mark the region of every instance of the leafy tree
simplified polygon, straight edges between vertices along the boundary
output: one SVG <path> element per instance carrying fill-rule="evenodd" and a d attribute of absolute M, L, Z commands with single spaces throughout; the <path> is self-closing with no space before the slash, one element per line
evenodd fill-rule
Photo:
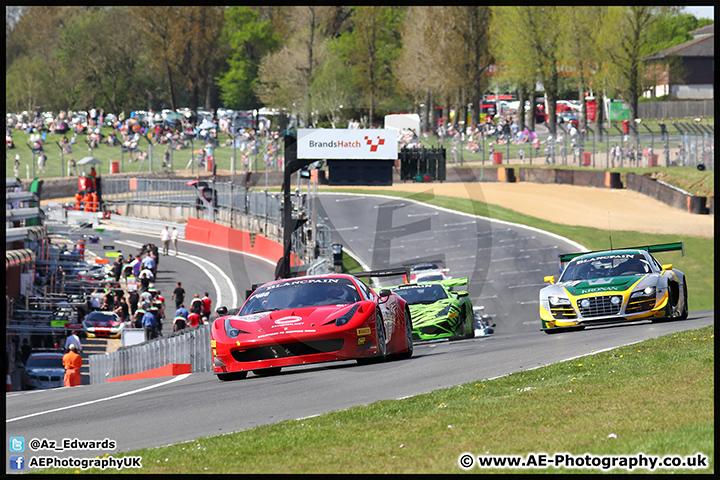
<path fill-rule="evenodd" d="M 230 56 L 227 62 L 229 69 L 218 77 L 218 84 L 222 92 L 221 97 L 225 106 L 236 109 L 252 109 L 257 108 L 261 105 L 255 91 L 259 66 L 263 56 L 270 52 L 278 46 L 281 40 L 279 32 L 272 31 L 270 19 L 260 20 L 260 12 L 244 6 L 234 6 L 225 11 L 225 21 L 220 42 L 228 44 L 231 51 Z"/>
<path fill-rule="evenodd" d="M 9 45 L 12 45 L 13 61 L 21 60 L 27 65 L 40 61 L 44 65 L 41 73 L 32 81 L 26 81 L 34 84 L 40 79 L 36 93 L 45 92 L 39 95 L 30 94 L 28 98 L 33 98 L 37 103 L 32 108 L 52 109 L 57 108 L 77 108 L 76 101 L 77 95 L 75 71 L 65 71 L 59 61 L 58 48 L 61 32 L 73 19 L 97 8 L 83 7 L 27 6 L 15 12 L 12 18 L 13 23 L 8 35 Z M 11 64 L 6 69 L 6 80 L 8 73 L 17 68 Z"/>
<path fill-rule="evenodd" d="M 561 13 L 562 23 L 568 27 L 562 31 L 565 35 L 560 53 L 562 61 L 574 68 L 573 76 L 578 98 L 582 107 L 580 117 L 581 128 L 587 124 L 587 111 L 585 97 L 585 93 L 591 84 L 597 67 L 597 60 L 602 56 L 598 50 L 602 47 L 595 37 L 598 29 L 598 19 L 602 17 L 602 11 L 607 7 L 601 6 L 590 6 L 581 8 L 573 7 L 561 7 Z"/>
<path fill-rule="evenodd" d="M 261 100 L 269 106 L 291 109 L 292 114 L 300 116 L 301 125 L 308 125 L 314 108 L 312 96 L 311 85 L 314 74 L 321 65 L 327 45 L 325 29 L 328 7 L 291 7 L 292 15 L 287 18 L 287 24 L 291 33 L 286 43 L 280 50 L 263 58 L 258 72 L 257 93 Z"/>
<path fill-rule="evenodd" d="M 84 103 L 83 107 L 103 107 L 113 112 L 136 108 L 143 100 L 142 89 L 149 80 L 138 58 L 137 51 L 143 48 L 141 35 L 136 23 L 124 7 L 97 10 L 68 22 L 62 31 L 59 46 L 60 57 L 65 71 L 74 71 L 83 94 L 78 100 Z"/>
<path fill-rule="evenodd" d="M 516 34 L 517 24 L 516 12 L 500 7 L 493 7 L 493 15 L 490 30 L 491 43 L 490 48 L 494 58 L 499 67 L 499 72 L 495 76 L 499 78 L 492 83 L 496 83 L 502 79 L 504 79 L 514 85 L 518 92 L 519 107 L 518 112 L 518 125 L 521 130 L 525 127 L 525 100 L 529 98 L 531 107 L 529 128 L 534 131 L 534 123 L 535 91 L 537 76 L 533 66 L 533 58 L 531 50 L 517 40 Z"/>
<path fill-rule="evenodd" d="M 217 66 L 221 51 L 219 44 L 219 39 L 223 24 L 225 7 L 217 6 L 194 6 L 181 8 L 179 25 L 182 42 L 182 55 L 181 72 L 185 80 L 189 95 L 188 103 L 191 110 L 197 110 L 203 94 L 206 96 L 205 107 L 210 108 L 208 104 L 207 89 L 212 89 L 214 84 L 214 71 Z"/>
<path fill-rule="evenodd" d="M 139 20 L 146 48 L 144 52 L 147 58 L 146 62 L 152 75 L 164 78 L 167 84 L 169 101 L 172 109 L 178 108 L 177 97 L 177 77 L 181 68 L 182 38 L 180 34 L 180 7 L 170 6 L 145 6 L 143 7 L 131 7 L 131 16 Z"/>
<path fill-rule="evenodd" d="M 607 85 L 629 106 L 630 125 L 633 135 L 637 136 L 636 122 L 638 107 L 638 100 L 642 93 L 642 85 L 643 67 L 641 61 L 643 57 L 651 53 L 653 43 L 650 35 L 663 15 L 671 13 L 673 9 L 666 7 L 637 6 L 611 7 L 604 11 L 599 39 L 602 43 L 603 47 L 602 51 L 608 60 L 603 63 L 603 74 Z"/>
<path fill-rule="evenodd" d="M 388 99 L 393 95 L 395 82 L 392 72 L 392 67 L 400 51 L 401 43 L 400 28 L 407 7 L 381 6 L 352 7 L 353 17 L 353 28 L 340 35 L 337 43 L 341 56 L 354 72 L 355 84 L 362 101 L 367 108 L 369 125 L 373 124 L 376 109 L 380 103 Z"/>
<path fill-rule="evenodd" d="M 333 128 L 342 120 L 343 107 L 352 104 L 354 99 L 352 79 L 352 71 L 342 61 L 333 47 L 332 41 L 328 39 L 327 44 L 322 50 L 322 56 L 320 64 L 313 77 L 310 89 L 313 105 L 319 116 L 327 117 Z"/>
<path fill-rule="evenodd" d="M 430 124 L 429 111 L 430 100 L 425 100 L 431 94 L 431 90 L 423 75 L 417 74 L 426 70 L 428 66 L 426 61 L 430 48 L 423 33 L 423 26 L 428 16 L 426 7 L 410 6 L 408 10 L 404 21 L 401 27 L 402 45 L 397 59 L 392 69 L 395 75 L 399 93 L 407 93 L 414 103 L 414 112 L 418 112 L 420 103 L 426 101 L 425 107 L 421 112 L 421 123 L 426 130 Z"/>
<path fill-rule="evenodd" d="M 456 45 L 457 49 L 455 53 L 457 74 L 460 84 L 468 92 L 473 105 L 471 119 L 471 124 L 479 124 L 480 104 L 484 91 L 487 85 L 487 72 L 492 62 L 489 50 L 490 38 L 491 9 L 487 6 L 473 5 L 471 6 L 461 6 L 447 7 L 455 21 L 453 28 L 458 38 Z M 460 102 L 459 107 L 462 107 L 468 103 L 464 100 Z"/>
<path fill-rule="evenodd" d="M 661 14 L 651 29 L 649 36 L 650 41 L 647 48 L 651 54 L 694 39 L 690 32 L 713 23 L 712 19 L 698 19 L 693 15 L 688 13 L 684 13 L 674 10 L 670 10 L 664 15 Z"/>
<path fill-rule="evenodd" d="M 25 111 L 29 112 L 45 103 L 52 96 L 47 86 L 51 83 L 44 61 L 38 56 L 32 56 L 23 55 L 14 61 L 6 72 L 6 110 L 16 112 Z"/>
<path fill-rule="evenodd" d="M 493 31 L 502 34 L 495 45 L 494 54 L 499 58 L 507 58 L 507 63 L 514 65 L 513 69 L 517 72 L 521 65 L 526 65 L 531 76 L 542 83 L 547 97 L 548 107 L 548 128 L 553 136 L 556 131 L 556 102 L 558 98 L 558 62 L 562 44 L 560 11 L 558 7 L 550 6 L 538 7 L 518 6 L 516 7 L 497 7 L 495 13 L 499 26 Z"/>
<path fill-rule="evenodd" d="M 442 122 L 446 127 L 450 121 L 450 109 L 451 97 L 457 95 L 457 87 L 463 83 L 459 78 L 455 53 L 459 40 L 453 28 L 455 17 L 443 7 L 419 7 L 419 12 L 423 12 L 422 21 L 418 25 L 427 47 L 423 53 L 425 59 L 424 74 L 421 79 L 428 85 L 430 90 L 436 94 L 442 106 Z M 438 25 L 445 25 L 449 28 L 438 28 Z M 428 102 L 428 108 L 432 113 L 430 102 Z"/>

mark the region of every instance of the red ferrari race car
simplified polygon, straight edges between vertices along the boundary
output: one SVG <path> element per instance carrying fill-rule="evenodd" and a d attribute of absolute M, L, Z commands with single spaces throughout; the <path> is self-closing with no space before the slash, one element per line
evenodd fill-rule
<path fill-rule="evenodd" d="M 356 359 L 360 364 L 382 361 L 389 355 L 399 358 L 409 358 L 413 352 L 412 327 L 409 307 L 400 296 L 386 289 L 376 292 L 352 275 L 334 274 L 283 279 L 265 284 L 253 292 L 236 315 L 221 316 L 214 321 L 211 330 L 211 343 L 213 359 L 213 370 L 220 380 L 245 379 L 249 370 L 258 375 L 273 375 L 279 373 L 282 367 L 320 362 Z"/>

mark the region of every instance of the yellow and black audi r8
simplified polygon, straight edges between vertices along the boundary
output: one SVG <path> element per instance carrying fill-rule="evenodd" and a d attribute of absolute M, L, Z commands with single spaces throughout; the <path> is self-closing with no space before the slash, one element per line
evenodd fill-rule
<path fill-rule="evenodd" d="M 556 282 L 554 276 L 545 277 L 545 281 L 551 284 L 540 290 L 539 299 L 542 330 L 549 334 L 564 331 L 582 329 L 586 326 L 649 319 L 654 321 L 672 319 L 685 319 L 688 315 L 688 293 L 685 275 L 670 264 L 662 265 L 650 253 L 677 250 L 684 250 L 684 243 L 653 245 L 582 253 L 560 254 L 560 263 L 562 272 Z"/>

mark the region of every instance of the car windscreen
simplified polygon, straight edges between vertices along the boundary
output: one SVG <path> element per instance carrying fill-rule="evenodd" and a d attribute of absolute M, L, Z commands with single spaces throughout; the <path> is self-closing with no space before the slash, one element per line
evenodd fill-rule
<path fill-rule="evenodd" d="M 446 279 L 445 278 L 444 274 L 440 273 L 435 273 L 431 274 L 418 275 L 415 281 L 419 283 L 424 282 L 434 282 L 442 280 Z"/>
<path fill-rule="evenodd" d="M 91 312 L 85 319 L 86 321 L 101 322 L 111 322 L 109 321 L 115 322 L 119 321 L 117 316 L 112 313 L 108 314 L 97 312 Z"/>
<path fill-rule="evenodd" d="M 448 297 L 444 289 L 439 285 L 429 285 L 425 286 L 421 286 L 403 287 L 393 290 L 399 295 L 409 304 L 430 304 Z"/>
<path fill-rule="evenodd" d="M 621 276 L 651 273 L 652 269 L 642 254 L 609 254 L 590 258 L 581 258 L 575 259 L 568 264 L 560 277 L 559 282 Z"/>
<path fill-rule="evenodd" d="M 238 315 L 247 315 L 262 311 L 319 306 L 356 303 L 360 301 L 361 297 L 352 281 L 342 278 L 312 278 L 308 279 L 298 279 L 264 286 L 255 291 L 247 301 Z"/>
<path fill-rule="evenodd" d="M 435 264 L 431 263 L 426 263 L 428 264 L 418 264 L 414 265 L 411 269 L 412 272 L 417 272 L 429 270 L 436 270 L 440 268 Z"/>
<path fill-rule="evenodd" d="M 28 359 L 26 367 L 29 368 L 63 368 L 62 360 L 62 356 L 33 356 L 31 355 Z"/>

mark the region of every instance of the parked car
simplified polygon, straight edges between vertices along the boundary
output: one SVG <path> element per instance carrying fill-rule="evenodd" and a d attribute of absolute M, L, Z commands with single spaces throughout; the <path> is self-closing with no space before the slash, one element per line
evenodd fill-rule
<path fill-rule="evenodd" d="M 26 363 L 27 385 L 27 389 L 42 389 L 55 388 L 64 386 L 64 376 L 65 370 L 62 361 L 63 357 L 63 353 L 57 352 L 37 352 L 30 355 Z"/>

